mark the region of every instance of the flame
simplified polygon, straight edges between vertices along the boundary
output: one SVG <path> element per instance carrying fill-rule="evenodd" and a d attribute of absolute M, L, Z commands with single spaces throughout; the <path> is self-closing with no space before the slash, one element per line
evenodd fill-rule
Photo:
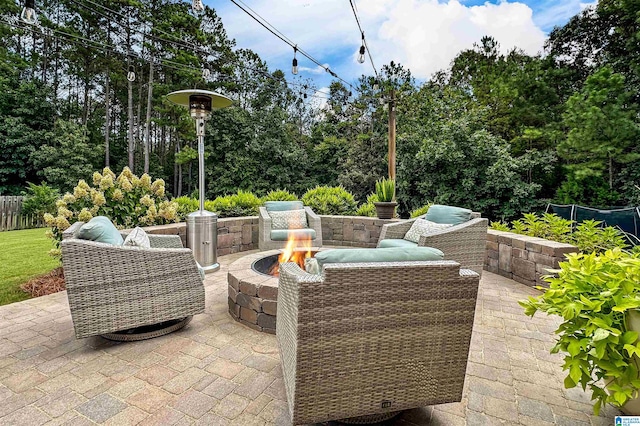
<path fill-rule="evenodd" d="M 297 263 L 304 271 L 305 267 L 304 259 L 312 257 L 312 253 L 311 249 L 312 245 L 312 240 L 308 235 L 301 238 L 297 238 L 296 235 L 291 235 L 288 239 L 285 247 L 283 251 L 279 256 L 277 262 L 269 273 L 273 275 L 277 275 L 279 271 L 279 264 L 287 262 L 292 262 Z"/>

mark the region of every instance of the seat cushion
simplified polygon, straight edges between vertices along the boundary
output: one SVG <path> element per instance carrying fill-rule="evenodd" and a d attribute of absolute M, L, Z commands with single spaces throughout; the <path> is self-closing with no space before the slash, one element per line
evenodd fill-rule
<path fill-rule="evenodd" d="M 266 201 L 264 206 L 268 212 L 277 211 L 298 210 L 304 208 L 302 201 Z"/>
<path fill-rule="evenodd" d="M 416 261 L 427 261 L 442 260 L 444 256 L 443 252 L 437 249 L 429 247 L 397 247 L 393 248 L 379 248 L 369 249 L 365 248 L 345 249 L 335 249 L 320 251 L 314 257 L 318 264 L 318 268 L 321 272 L 323 264 L 334 263 L 360 263 L 383 262 Z"/>
<path fill-rule="evenodd" d="M 418 218 L 413 223 L 411 227 L 404 236 L 404 240 L 410 241 L 416 243 L 418 243 L 421 236 L 425 235 L 453 226 L 452 224 L 438 223 L 429 221 L 424 219 Z"/>
<path fill-rule="evenodd" d="M 316 233 L 314 229 L 306 228 L 304 229 L 289 229 L 271 230 L 270 234 L 271 240 L 276 241 L 287 241 L 291 235 L 295 235 L 298 238 L 309 238 L 313 240 L 316 238 Z"/>
<path fill-rule="evenodd" d="M 303 229 L 308 227 L 307 219 L 305 210 L 303 210 L 272 211 L 268 213 L 271 218 L 271 229 L 275 230 L 286 229 Z"/>
<path fill-rule="evenodd" d="M 385 239 L 381 241 L 380 242 L 378 248 L 404 247 L 417 247 L 417 243 L 403 239 Z"/>
<path fill-rule="evenodd" d="M 123 245 L 126 246 L 134 246 L 146 248 L 150 248 L 151 246 L 149 237 L 143 229 L 139 227 L 136 227 L 130 232 L 124 240 Z"/>
<path fill-rule="evenodd" d="M 77 238 L 86 240 L 118 245 L 122 245 L 124 241 L 121 234 L 109 219 L 103 216 L 98 216 L 93 218 L 87 223 L 83 224 L 76 235 Z"/>
<path fill-rule="evenodd" d="M 458 207 L 442 205 L 432 205 L 427 212 L 425 219 L 435 223 L 456 225 L 470 220 L 472 211 L 468 209 Z"/>

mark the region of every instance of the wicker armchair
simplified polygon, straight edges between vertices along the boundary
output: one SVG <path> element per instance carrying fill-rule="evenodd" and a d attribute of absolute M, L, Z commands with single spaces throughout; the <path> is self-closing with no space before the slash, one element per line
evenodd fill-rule
<path fill-rule="evenodd" d="M 118 340 L 137 340 L 165 334 L 187 324 L 192 315 L 205 312 L 205 290 L 191 249 L 182 248 L 181 238 L 176 235 L 148 235 L 151 243 L 151 248 L 118 246 L 73 238 L 83 222 L 76 222 L 64 233 L 61 245 L 63 265 L 69 305 L 77 339 L 99 334 Z M 181 319 L 160 330 L 146 331 L 137 336 L 122 337 L 114 332 L 150 325 L 164 323 Z"/>
<path fill-rule="evenodd" d="M 461 401 L 480 277 L 474 271 L 462 269 L 455 261 L 420 261 L 416 262 L 395 262 L 328 264 L 324 266 L 324 276 L 308 274 L 292 263 L 284 263 L 280 269 L 276 332 L 280 350 L 286 394 L 293 424 L 311 423 L 356 417 L 360 417 L 357 421 L 380 421 L 402 410 L 436 404 Z"/>
<path fill-rule="evenodd" d="M 485 260 L 486 240 L 488 220 L 484 218 L 479 218 L 480 214 L 474 212 L 471 219 L 466 222 L 419 237 L 418 246 L 426 246 L 436 248 L 443 252 L 446 260 L 454 260 L 460 263 L 461 267 L 473 270 L 481 276 Z M 378 242 L 378 247 L 383 239 L 403 239 L 406 234 L 416 219 L 412 219 L 401 222 L 383 225 Z"/>
<path fill-rule="evenodd" d="M 272 220 L 267 209 L 263 206 L 259 206 L 259 250 L 269 250 L 283 248 L 287 245 L 287 240 L 276 240 L 272 239 Z M 312 245 L 315 247 L 322 247 L 322 236 L 321 219 L 309 206 L 304 206 L 308 225 L 308 229 L 311 229 L 315 231 L 315 238 L 312 239 Z M 290 230 L 289 232 L 306 231 L 304 230 Z"/>

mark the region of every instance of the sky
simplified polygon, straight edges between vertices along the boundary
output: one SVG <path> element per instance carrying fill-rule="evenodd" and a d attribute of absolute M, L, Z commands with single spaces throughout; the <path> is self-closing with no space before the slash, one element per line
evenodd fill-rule
<path fill-rule="evenodd" d="M 588 0 L 353 0 L 376 68 L 393 61 L 408 67 L 417 80 L 426 80 L 436 71 L 448 68 L 451 62 L 460 51 L 471 48 L 485 35 L 493 36 L 499 43 L 503 53 L 516 47 L 531 55 L 541 51 L 546 37 L 555 26 L 561 26 L 584 8 L 597 3 Z M 353 83 L 362 75 L 375 75 L 369 57 L 363 65 L 356 61 L 361 38 L 349 0 L 236 0 L 239 4 L 248 6 L 299 47 L 347 81 Z M 229 37 L 235 40 L 237 48 L 250 48 L 266 61 L 271 71 L 278 69 L 284 70 L 288 80 L 294 79 L 291 69 L 293 49 L 261 26 L 229 0 L 204 0 L 205 4 L 215 9 L 222 21 Z M 318 87 L 326 88 L 332 79 L 328 73 L 298 53 L 299 77 L 312 79 Z"/>

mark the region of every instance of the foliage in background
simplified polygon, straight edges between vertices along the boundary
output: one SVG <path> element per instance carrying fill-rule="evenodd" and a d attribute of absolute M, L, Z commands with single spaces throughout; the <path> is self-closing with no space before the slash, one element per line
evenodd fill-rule
<path fill-rule="evenodd" d="M 590 388 L 594 401 L 594 411 L 597 416 L 603 405 L 610 403 L 618 407 L 637 394 L 640 384 L 638 358 L 640 354 L 640 343 L 637 332 L 629 329 L 628 316 L 630 312 L 640 308 L 640 255 L 627 253 L 617 248 L 598 254 L 568 254 L 566 262 L 561 262 L 557 277 L 549 276 L 544 278 L 550 285 L 549 289 L 537 287 L 545 292 L 542 296 L 519 302 L 527 315 L 532 316 L 538 311 L 560 316 L 563 320 L 556 332 L 558 340 L 551 353 L 565 353 L 563 369 L 569 371 L 563 383 L 567 389 L 580 385 L 583 389 Z"/>
<path fill-rule="evenodd" d="M 249 191 L 238 190 L 237 193 L 229 195 L 218 197 L 210 201 L 205 201 L 205 209 L 211 211 L 216 212 L 221 217 L 253 216 L 258 214 L 258 207 L 263 203 L 261 199 L 251 192 Z"/>
<path fill-rule="evenodd" d="M 377 181 L 375 185 L 375 193 L 379 202 L 390 202 L 394 200 L 395 194 L 395 179 L 390 179 L 384 178 Z"/>
<path fill-rule="evenodd" d="M 318 186 L 307 191 L 302 197 L 303 204 L 310 207 L 316 214 L 327 215 L 352 215 L 356 212 L 357 205 L 352 194 L 347 191 L 342 187 Z"/>
<path fill-rule="evenodd" d="M 369 195 L 366 202 L 361 204 L 356 211 L 354 215 L 358 216 L 377 217 L 377 212 L 374 203 L 379 201 L 378 197 L 375 193 Z"/>
<path fill-rule="evenodd" d="M 622 232 L 613 227 L 603 227 L 602 222 L 594 220 L 586 220 L 574 226 L 574 222 L 551 213 L 545 213 L 540 217 L 534 213 L 528 213 L 521 219 L 512 221 L 510 226 L 503 222 L 491 222 L 490 228 L 495 230 L 513 232 L 519 234 L 542 238 L 554 241 L 575 245 L 583 253 L 602 252 L 615 248 L 625 249 L 628 245 L 627 240 Z"/>
<path fill-rule="evenodd" d="M 28 187 L 25 192 L 23 192 L 24 197 L 22 205 L 22 213 L 28 215 L 36 215 L 42 219 L 46 212 L 52 214 L 56 212 L 56 202 L 60 195 L 58 190 L 49 186 L 45 183 L 38 185 L 28 182 Z"/>
<path fill-rule="evenodd" d="M 91 186 L 84 180 L 79 181 L 72 193 L 67 193 L 56 202 L 57 210 L 57 215 L 45 214 L 45 222 L 52 228 L 50 236 L 56 240 L 57 246 L 62 238 L 62 232 L 77 221 L 86 222 L 96 216 L 106 216 L 119 228 L 131 228 L 137 226 L 144 226 L 164 224 L 178 221 L 178 204 L 167 200 L 165 193 L 164 181 L 160 179 L 153 181 L 149 175 L 145 174 L 139 177 L 133 174 L 129 168 L 125 167 L 118 177 L 108 168 L 104 168 L 103 173 L 94 172 Z M 56 248 L 52 251 L 52 255 L 58 255 L 60 251 Z"/>
<path fill-rule="evenodd" d="M 410 212 L 410 218 L 414 218 L 426 215 L 432 203 L 429 203 L 423 206 L 422 206 L 415 209 Z"/>
<path fill-rule="evenodd" d="M 273 190 L 267 193 L 267 194 L 262 200 L 263 202 L 270 201 L 297 201 L 298 197 L 294 194 L 290 192 L 286 190 Z"/>

